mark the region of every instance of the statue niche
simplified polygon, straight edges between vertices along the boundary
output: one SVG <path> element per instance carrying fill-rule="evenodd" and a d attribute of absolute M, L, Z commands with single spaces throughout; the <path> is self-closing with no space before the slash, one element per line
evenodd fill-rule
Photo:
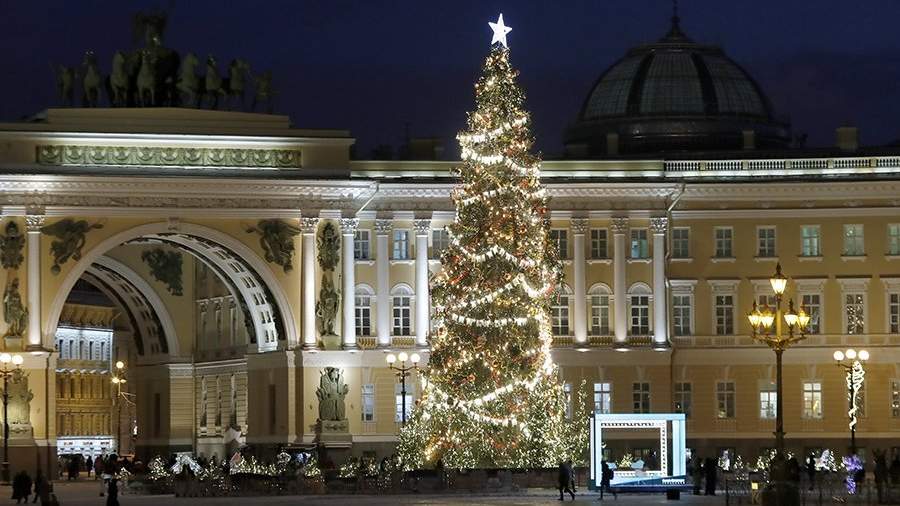
<path fill-rule="evenodd" d="M 23 251 L 25 244 L 25 237 L 21 232 L 15 221 L 10 221 L 5 228 L 5 234 L 0 237 L 0 263 L 4 269 L 17 269 L 24 260 Z"/>
<path fill-rule="evenodd" d="M 25 437 L 30 437 L 32 428 L 30 421 L 30 403 L 34 397 L 34 393 L 28 389 L 28 375 L 20 369 L 13 370 L 12 376 L 7 385 L 9 397 L 8 411 L 10 431 L 11 435 L 19 435 Z"/>
<path fill-rule="evenodd" d="M 264 252 L 266 260 L 282 267 L 285 273 L 293 270 L 292 262 L 295 250 L 294 239 L 300 232 L 299 228 L 277 219 L 259 220 L 256 226 L 246 227 L 247 234 L 257 232 L 260 236 L 259 243 Z"/>
<path fill-rule="evenodd" d="M 54 274 L 59 274 L 61 270 L 60 266 L 65 263 L 71 258 L 77 261 L 81 259 L 81 253 L 86 241 L 85 236 L 90 230 L 103 228 L 103 224 L 99 223 L 90 224 L 85 220 L 76 220 L 68 218 L 40 228 L 41 233 L 57 238 L 51 242 L 51 253 L 55 259 L 50 271 Z"/>
<path fill-rule="evenodd" d="M 342 372 L 339 368 L 327 367 L 320 372 L 320 383 L 316 393 L 319 403 L 319 416 L 318 421 L 321 432 L 347 432 L 349 428 L 345 410 L 345 398 L 350 388 L 345 384 Z"/>
<path fill-rule="evenodd" d="M 27 325 L 28 311 L 22 301 L 19 291 L 19 282 L 18 278 L 12 278 L 8 283 L 4 293 L 3 300 L 4 319 L 8 327 L 6 332 L 3 338 L 23 338 Z"/>
<path fill-rule="evenodd" d="M 316 315 L 319 327 L 320 336 L 335 336 L 334 328 L 336 316 L 339 309 L 340 299 L 340 295 L 335 289 L 329 272 L 323 273 L 319 298 L 316 304 Z"/>
<path fill-rule="evenodd" d="M 183 295 L 182 275 L 183 257 L 181 253 L 177 251 L 170 251 L 160 248 L 155 249 L 142 252 L 141 259 L 148 265 L 151 274 L 156 280 L 165 284 L 169 292 L 175 296 L 179 296 Z"/>

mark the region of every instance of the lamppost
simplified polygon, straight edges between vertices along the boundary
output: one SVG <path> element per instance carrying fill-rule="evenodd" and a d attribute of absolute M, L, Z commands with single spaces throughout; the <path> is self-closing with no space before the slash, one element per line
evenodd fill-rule
<path fill-rule="evenodd" d="M 408 357 L 405 352 L 401 352 L 396 356 L 390 353 L 385 357 L 390 369 L 397 371 L 396 376 L 401 380 L 401 424 L 404 426 L 407 420 L 406 407 L 406 397 L 407 393 L 406 386 L 406 379 L 411 375 L 411 371 L 418 371 L 418 364 L 420 357 L 418 353 L 414 353 Z M 410 367 L 405 364 L 408 358 L 411 363 Z M 399 358 L 400 365 L 394 365 Z"/>
<path fill-rule="evenodd" d="M 801 308 L 800 312 L 795 312 L 792 298 L 788 303 L 788 311 L 784 314 L 781 308 L 782 298 L 787 285 L 787 277 L 783 275 L 779 262 L 776 267 L 776 271 L 770 282 L 775 295 L 775 306 L 774 311 L 765 304 L 760 309 L 754 300 L 752 311 L 748 315 L 752 331 L 752 338 L 767 345 L 776 353 L 776 428 L 775 432 L 776 444 L 776 450 L 779 460 L 784 460 L 783 401 L 782 388 L 782 353 L 790 346 L 806 337 L 804 333 L 811 317 Z M 783 323 L 787 325 L 787 333 L 783 328 Z M 770 333 L 774 324 L 775 334 Z"/>
<path fill-rule="evenodd" d="M 847 389 L 848 387 L 848 401 L 849 407 L 848 411 L 850 435 L 851 433 L 850 453 L 855 455 L 857 450 L 855 437 L 856 427 L 858 421 L 857 414 L 859 410 L 858 401 L 859 393 L 864 383 L 865 373 L 863 363 L 869 360 L 869 352 L 866 350 L 855 350 L 851 348 L 845 351 L 837 350 L 833 353 L 833 357 L 837 365 L 845 370 Z"/>
<path fill-rule="evenodd" d="M 135 403 L 129 398 L 134 396 L 132 394 L 122 391 L 124 385 L 127 383 L 125 365 L 124 361 L 116 361 L 115 366 L 116 370 L 114 375 L 111 380 L 116 389 L 116 394 L 114 397 L 113 402 L 116 409 L 116 431 L 115 435 L 116 441 L 116 451 L 120 456 L 122 452 L 121 423 L 121 409 L 122 401 L 131 405 Z"/>
<path fill-rule="evenodd" d="M 11 355 L 3 352 L 0 356 L 0 375 L 3 379 L 3 393 L 2 397 L 4 426 L 3 427 L 3 451 L 2 474 L 2 480 L 3 484 L 9 484 L 10 480 L 9 457 L 8 452 L 9 434 L 10 430 L 8 416 L 8 404 L 9 400 L 8 387 L 9 380 L 15 372 L 23 364 L 24 360 L 22 356 L 18 354 Z M 11 362 L 15 367 L 11 369 L 8 367 Z"/>

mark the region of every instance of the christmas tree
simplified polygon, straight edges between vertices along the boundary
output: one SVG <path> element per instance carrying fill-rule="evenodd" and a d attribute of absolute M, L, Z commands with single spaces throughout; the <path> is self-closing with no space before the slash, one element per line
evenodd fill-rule
<path fill-rule="evenodd" d="M 442 256 L 443 270 L 432 283 L 432 297 L 436 318 L 429 369 L 423 373 L 423 394 L 411 420 L 401 432 L 399 450 L 406 468 L 418 468 L 440 460 L 448 467 L 547 467 L 584 453 L 587 417 L 565 420 L 566 398 L 550 355 L 551 338 L 549 305 L 559 285 L 561 273 L 549 235 L 548 198 L 540 183 L 539 158 L 529 153 L 532 143 L 528 113 L 523 110 L 524 94 L 516 83 L 517 73 L 510 64 L 502 16 L 494 28 L 494 42 L 476 86 L 476 111 L 468 116 L 468 130 L 459 134 L 463 163 L 457 173 L 461 184 L 453 194 L 458 216 L 448 228 L 451 243 Z"/>

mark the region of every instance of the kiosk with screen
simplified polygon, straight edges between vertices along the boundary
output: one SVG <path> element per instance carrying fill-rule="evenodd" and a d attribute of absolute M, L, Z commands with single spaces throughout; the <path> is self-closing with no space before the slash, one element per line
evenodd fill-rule
<path fill-rule="evenodd" d="M 659 445 L 660 449 L 659 462 L 660 470 L 616 469 L 611 484 L 615 485 L 668 486 L 685 484 L 686 444 L 685 415 L 681 413 L 669 414 L 605 414 L 595 412 L 591 414 L 590 427 L 590 488 L 595 490 L 599 489 L 601 477 L 601 462 L 603 458 L 603 431 L 611 429 L 657 429 L 659 433 Z M 671 467 L 669 463 L 671 455 Z"/>

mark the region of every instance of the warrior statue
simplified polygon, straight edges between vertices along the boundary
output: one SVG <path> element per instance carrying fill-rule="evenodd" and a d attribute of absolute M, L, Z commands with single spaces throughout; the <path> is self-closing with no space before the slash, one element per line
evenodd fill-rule
<path fill-rule="evenodd" d="M 339 262 L 339 258 L 340 238 L 335 227 L 331 221 L 327 221 L 323 227 L 317 239 L 318 257 L 318 261 L 321 268 L 326 271 L 333 271 Z"/>
<path fill-rule="evenodd" d="M 8 327 L 4 337 L 22 338 L 24 335 L 27 324 L 28 312 L 24 306 L 19 291 L 19 282 L 18 278 L 13 278 L 8 284 L 5 291 L 3 299 L 4 319 Z"/>
<path fill-rule="evenodd" d="M 339 309 L 340 297 L 331 280 L 331 276 L 327 273 L 323 273 L 319 298 L 316 304 L 316 314 L 319 324 L 319 328 L 321 336 L 335 336 L 334 327 L 336 315 Z"/>
<path fill-rule="evenodd" d="M 5 235 L 0 236 L 0 264 L 5 269 L 17 269 L 21 264 L 24 259 L 23 252 L 25 244 L 25 237 L 14 220 L 10 220 L 5 229 Z"/>
<path fill-rule="evenodd" d="M 342 421 L 346 419 L 345 412 L 345 397 L 349 391 L 349 387 L 345 384 L 341 370 L 333 367 L 326 367 L 320 374 L 320 384 L 316 392 L 319 402 L 319 422 L 332 421 Z"/>

